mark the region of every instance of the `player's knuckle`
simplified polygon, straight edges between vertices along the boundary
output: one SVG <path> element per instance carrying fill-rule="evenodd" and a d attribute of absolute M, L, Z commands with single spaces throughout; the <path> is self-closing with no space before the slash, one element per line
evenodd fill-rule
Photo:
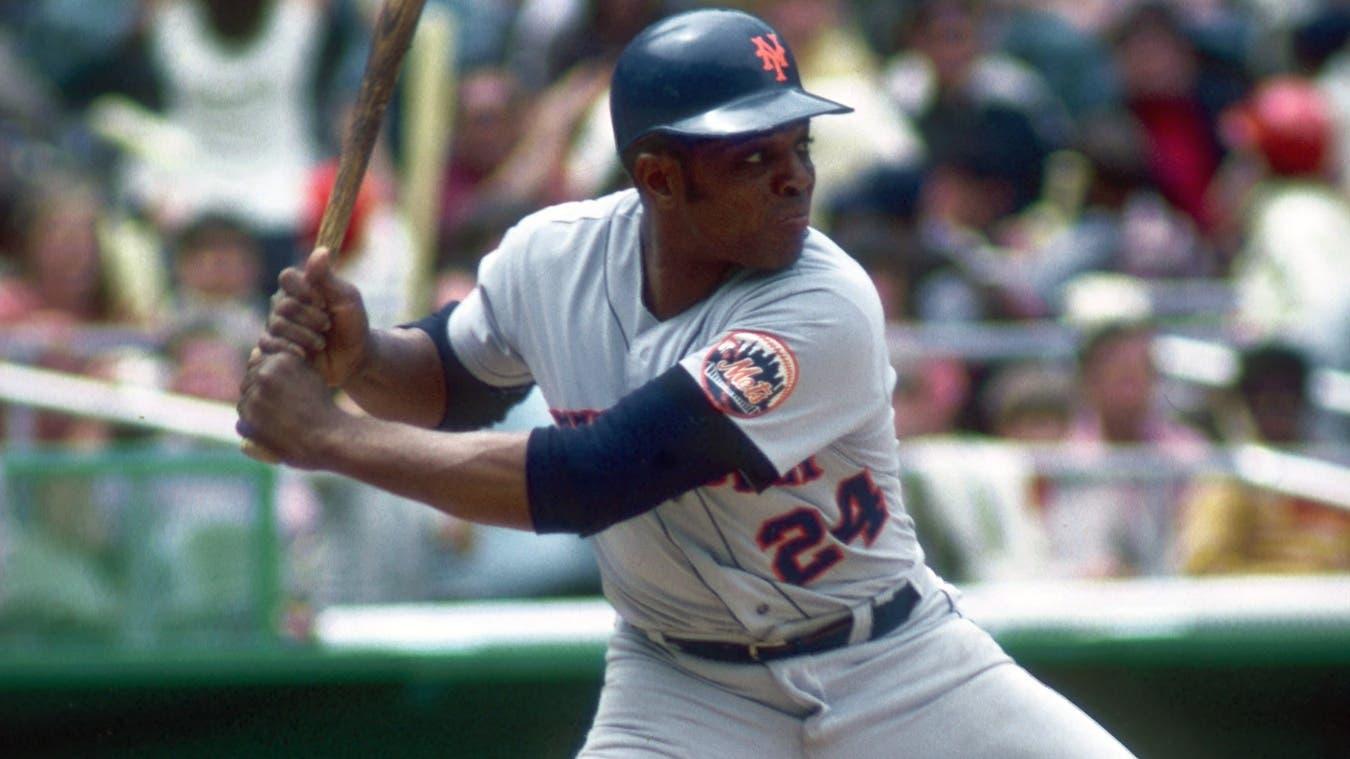
<path fill-rule="evenodd" d="M 282 372 L 282 364 L 280 359 L 286 354 L 281 353 L 275 355 L 261 364 L 257 371 L 259 390 L 265 391 L 273 387 L 279 374 Z"/>

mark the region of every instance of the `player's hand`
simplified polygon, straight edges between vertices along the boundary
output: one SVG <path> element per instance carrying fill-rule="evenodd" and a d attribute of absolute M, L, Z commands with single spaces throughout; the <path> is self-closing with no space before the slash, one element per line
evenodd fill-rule
<path fill-rule="evenodd" d="M 323 466 L 326 441 L 341 438 L 336 428 L 351 418 L 336 406 L 328 389 L 314 366 L 288 351 L 265 354 L 255 351 L 242 384 L 241 397 L 237 405 L 239 419 L 236 428 L 240 435 L 284 463 L 299 468 L 311 469 Z"/>
<path fill-rule="evenodd" d="M 369 323 L 359 291 L 334 272 L 330 252 L 325 248 L 319 248 L 311 253 L 303 268 L 289 267 L 279 276 L 279 289 L 273 297 L 265 333 L 258 346 L 266 354 L 289 352 L 312 362 L 328 385 L 339 388 L 358 372 L 366 360 L 370 338 Z"/>

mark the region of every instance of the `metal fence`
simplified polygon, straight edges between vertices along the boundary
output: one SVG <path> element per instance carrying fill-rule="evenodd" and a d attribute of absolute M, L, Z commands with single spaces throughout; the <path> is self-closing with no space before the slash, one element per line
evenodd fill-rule
<path fill-rule="evenodd" d="M 275 471 L 230 451 L 178 451 L 158 449 L 80 454 L 63 451 L 8 453 L 0 457 L 0 636 L 7 647 L 49 646 L 58 643 L 110 645 L 135 648 L 173 644 L 211 646 L 261 643 L 276 638 L 281 572 L 274 511 Z"/>

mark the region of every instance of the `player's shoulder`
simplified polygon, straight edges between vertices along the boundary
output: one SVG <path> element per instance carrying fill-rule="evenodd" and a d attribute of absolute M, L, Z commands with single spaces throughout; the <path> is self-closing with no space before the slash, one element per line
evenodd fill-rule
<path fill-rule="evenodd" d="M 849 296 L 869 296 L 876 298 L 875 287 L 871 278 L 862 265 L 825 234 L 811 227 L 804 244 L 802 256 L 796 264 L 785 272 L 788 276 L 804 282 L 816 282 Z"/>
<path fill-rule="evenodd" d="M 484 266 L 489 269 L 505 266 L 512 269 L 531 272 L 536 276 L 547 275 L 552 265 L 572 269 L 602 264 L 606 247 L 628 234 L 636 234 L 640 223 L 640 205 L 635 191 L 617 192 L 600 198 L 566 202 L 539 209 L 523 217 L 506 232 L 496 251 L 484 260 Z"/>
<path fill-rule="evenodd" d="M 815 304 L 822 308 L 838 308 L 847 313 L 859 313 L 870 322 L 881 323 L 882 315 L 880 300 L 871 278 L 862 266 L 825 234 L 812 228 L 807 235 L 800 258 L 791 267 L 747 280 L 747 296 L 752 300 L 794 301 L 801 304 Z"/>
<path fill-rule="evenodd" d="M 640 204 L 636 191 L 628 189 L 597 198 L 564 202 L 534 211 L 520 220 L 515 229 L 534 236 L 542 235 L 544 239 L 556 241 L 558 237 L 574 233 L 583 233 L 590 229 L 639 218 Z"/>
<path fill-rule="evenodd" d="M 747 273 L 733 280 L 713 302 L 711 325 L 716 329 L 735 328 L 766 332 L 788 341 L 794 351 L 810 345 L 831 355 L 852 357 L 859 361 L 863 355 L 881 357 L 885 351 L 885 324 L 880 300 L 871 279 L 862 267 L 822 233 L 812 230 L 808 235 L 802 254 L 794 264 L 778 271 Z"/>

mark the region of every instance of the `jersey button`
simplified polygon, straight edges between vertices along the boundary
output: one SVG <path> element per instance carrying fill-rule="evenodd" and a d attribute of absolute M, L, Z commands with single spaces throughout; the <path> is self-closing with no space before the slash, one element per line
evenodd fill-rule
<path fill-rule="evenodd" d="M 767 603 L 761 604 L 756 608 L 756 612 L 761 615 L 766 615 L 770 611 L 770 607 Z"/>

